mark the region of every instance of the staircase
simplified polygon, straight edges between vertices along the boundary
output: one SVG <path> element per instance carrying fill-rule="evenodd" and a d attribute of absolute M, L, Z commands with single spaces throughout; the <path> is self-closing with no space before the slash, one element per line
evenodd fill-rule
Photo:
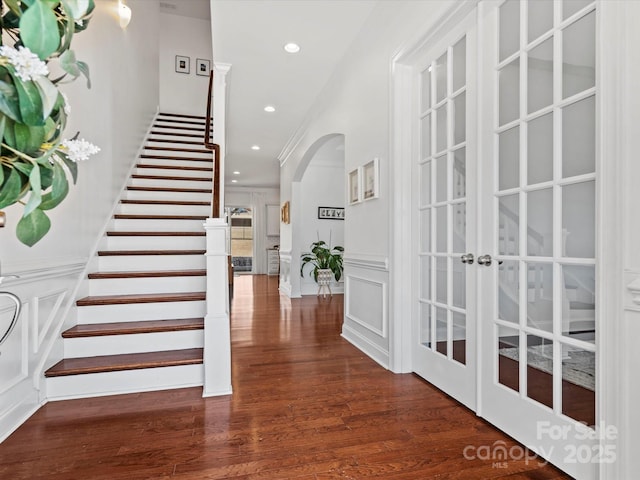
<path fill-rule="evenodd" d="M 211 213 L 213 160 L 212 152 L 202 147 L 206 118 L 184 115 L 158 114 L 105 239 L 105 249 L 98 252 L 98 271 L 89 275 L 89 296 L 77 300 L 78 324 L 62 333 L 65 358 L 45 371 L 48 399 L 72 398 L 203 385 L 203 354 L 206 277 L 204 221 Z"/>

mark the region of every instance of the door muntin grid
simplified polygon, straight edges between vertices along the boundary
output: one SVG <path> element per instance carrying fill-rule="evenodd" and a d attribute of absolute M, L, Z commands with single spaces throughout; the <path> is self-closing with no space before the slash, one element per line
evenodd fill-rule
<path fill-rule="evenodd" d="M 595 290 L 596 286 L 595 227 L 596 163 L 595 4 L 588 2 L 506 0 L 499 9 L 496 124 L 494 130 L 495 149 L 497 153 L 493 213 L 496 225 L 494 250 L 502 262 L 496 276 L 497 317 L 493 325 L 496 342 L 494 382 L 557 413 L 591 425 L 595 423 Z M 578 409 L 575 384 L 590 404 L 586 409 Z M 515 365 L 516 380 L 504 373 Z"/>

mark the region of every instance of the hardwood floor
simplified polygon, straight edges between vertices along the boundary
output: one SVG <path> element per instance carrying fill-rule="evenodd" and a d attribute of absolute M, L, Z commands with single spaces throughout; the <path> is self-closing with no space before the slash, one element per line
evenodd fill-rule
<path fill-rule="evenodd" d="M 340 337 L 343 312 L 342 295 L 322 300 L 314 296 L 291 300 L 278 296 L 277 277 L 243 276 L 235 278 L 232 314 L 233 367 L 234 395 L 204 399 L 197 388 L 48 403 L 0 446 L 0 478 L 9 480 L 30 479 L 86 480 L 91 479 L 297 479 L 304 480 L 381 478 L 386 479 L 569 479 L 551 465 L 541 466 L 537 460 L 509 460 L 495 465 L 491 459 L 465 458 L 464 452 L 503 441 L 508 449 L 518 444 L 436 389 L 413 374 L 396 375 L 385 370 Z"/>

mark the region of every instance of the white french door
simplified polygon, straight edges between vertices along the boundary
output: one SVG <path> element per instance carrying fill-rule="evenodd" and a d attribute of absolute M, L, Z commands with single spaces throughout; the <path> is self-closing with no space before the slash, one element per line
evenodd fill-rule
<path fill-rule="evenodd" d="M 414 63 L 414 157 L 412 161 L 413 288 L 412 297 L 412 363 L 414 371 L 565 471 L 580 479 L 596 478 L 598 462 L 612 461 L 611 453 L 598 444 L 596 426 L 596 295 L 597 169 L 596 4 L 587 0 L 489 0 L 480 2 L 477 10 L 426 46 L 422 55 Z"/>
<path fill-rule="evenodd" d="M 595 478 L 597 462 L 608 460 L 584 425 L 596 425 L 596 316 L 596 96 L 596 5 L 589 1 L 508 0 L 485 9 L 483 19 L 485 31 L 498 33 L 484 37 L 483 50 L 486 55 L 483 76 L 488 92 L 481 107 L 487 116 L 481 134 L 485 164 L 481 203 L 485 213 L 482 245 L 493 258 L 492 265 L 480 272 L 485 301 L 482 307 L 481 363 L 482 367 L 480 415 L 579 479 Z"/>
<path fill-rule="evenodd" d="M 413 339 L 412 360 L 414 371 L 474 410 L 476 403 L 476 335 L 475 276 L 469 274 L 476 245 L 475 223 L 476 213 L 475 190 L 474 181 L 476 171 L 475 80 L 476 20 L 474 12 L 425 53 L 416 68 L 415 84 L 419 107 L 416 111 L 416 154 L 412 165 L 414 217 L 414 261 L 413 324 Z"/>

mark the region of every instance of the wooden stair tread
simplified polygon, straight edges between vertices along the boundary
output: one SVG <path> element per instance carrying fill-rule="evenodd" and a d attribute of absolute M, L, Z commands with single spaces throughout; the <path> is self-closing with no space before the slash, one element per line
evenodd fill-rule
<path fill-rule="evenodd" d="M 101 272 L 93 272 L 88 275 L 88 279 L 103 279 L 126 278 L 143 278 L 166 277 L 198 276 L 206 276 L 206 269 L 194 269 L 192 270 L 176 270 L 154 271 L 123 271 Z"/>
<path fill-rule="evenodd" d="M 200 330 L 204 328 L 204 318 L 187 318 L 185 319 L 154 320 L 127 322 L 120 322 L 85 325 L 77 325 L 69 329 L 62 333 L 62 338 L 80 338 L 101 336 L 122 335 L 135 334 L 168 332 L 194 330 Z"/>
<path fill-rule="evenodd" d="M 160 236 L 164 237 L 171 236 L 178 236 L 182 237 L 187 236 L 206 236 L 206 232 L 178 231 L 109 231 L 105 234 L 108 236 L 125 236 L 129 237 L 136 236 Z"/>
<path fill-rule="evenodd" d="M 165 200 L 138 200 L 124 199 L 119 202 L 125 204 L 143 204 L 166 205 L 176 205 L 199 206 L 209 206 L 211 202 L 203 201 L 187 201 Z"/>
<path fill-rule="evenodd" d="M 205 215 L 156 215 L 134 214 L 117 214 L 113 216 L 116 219 L 144 219 L 167 220 L 206 220 L 208 217 Z"/>
<path fill-rule="evenodd" d="M 153 146 L 145 146 L 144 148 L 145 150 L 162 151 L 180 152 L 197 153 L 209 154 L 212 151 L 204 149 L 185 148 L 175 147 Z"/>
<path fill-rule="evenodd" d="M 45 372 L 46 377 L 66 376 L 71 375 L 97 373 L 152 368 L 174 366 L 199 364 L 203 363 L 203 348 L 198 348 L 190 349 L 155 352 L 88 357 L 63 359 Z"/>
<path fill-rule="evenodd" d="M 151 159 L 173 160 L 180 161 L 185 161 L 206 162 L 211 163 L 213 162 L 212 158 L 192 157 L 175 156 L 167 155 L 161 155 L 141 154 L 138 158 Z"/>
<path fill-rule="evenodd" d="M 185 124 L 203 126 L 206 124 L 206 119 L 195 121 L 193 121 L 198 119 L 185 120 L 181 120 L 168 118 L 157 118 L 154 124 L 154 125 L 158 123 L 159 122 L 168 122 L 174 124 Z"/>
<path fill-rule="evenodd" d="M 174 176 L 152 175 L 132 174 L 131 178 L 141 179 L 158 180 L 183 181 L 211 182 L 213 179 L 206 177 L 192 177 Z"/>
<path fill-rule="evenodd" d="M 195 171 L 212 172 L 214 168 L 208 167 L 185 166 L 177 165 L 158 165 L 152 164 L 138 163 L 135 168 L 144 168 L 159 169 L 174 170 Z"/>
<path fill-rule="evenodd" d="M 164 112 L 159 112 L 158 114 L 158 118 L 164 116 L 168 117 L 187 118 L 199 119 L 205 122 L 206 118 L 207 117 L 199 115 L 184 114 L 180 114 Z"/>
<path fill-rule="evenodd" d="M 128 186 L 126 190 L 145 191 L 156 191 L 171 192 L 194 193 L 212 193 L 212 189 L 198 189 L 186 188 L 164 187 L 150 187 L 132 186 Z"/>
<path fill-rule="evenodd" d="M 98 251 L 98 256 L 136 256 L 140 255 L 142 256 L 159 255 L 159 256 L 166 255 L 203 255 L 205 252 L 205 250 L 108 250 L 104 251 Z"/>
<path fill-rule="evenodd" d="M 142 294 L 109 295 L 93 296 L 88 296 L 76 301 L 76 306 L 120 305 L 127 304 L 149 303 L 170 302 L 193 301 L 206 300 L 206 292 L 186 292 L 184 293 L 164 293 Z"/>

